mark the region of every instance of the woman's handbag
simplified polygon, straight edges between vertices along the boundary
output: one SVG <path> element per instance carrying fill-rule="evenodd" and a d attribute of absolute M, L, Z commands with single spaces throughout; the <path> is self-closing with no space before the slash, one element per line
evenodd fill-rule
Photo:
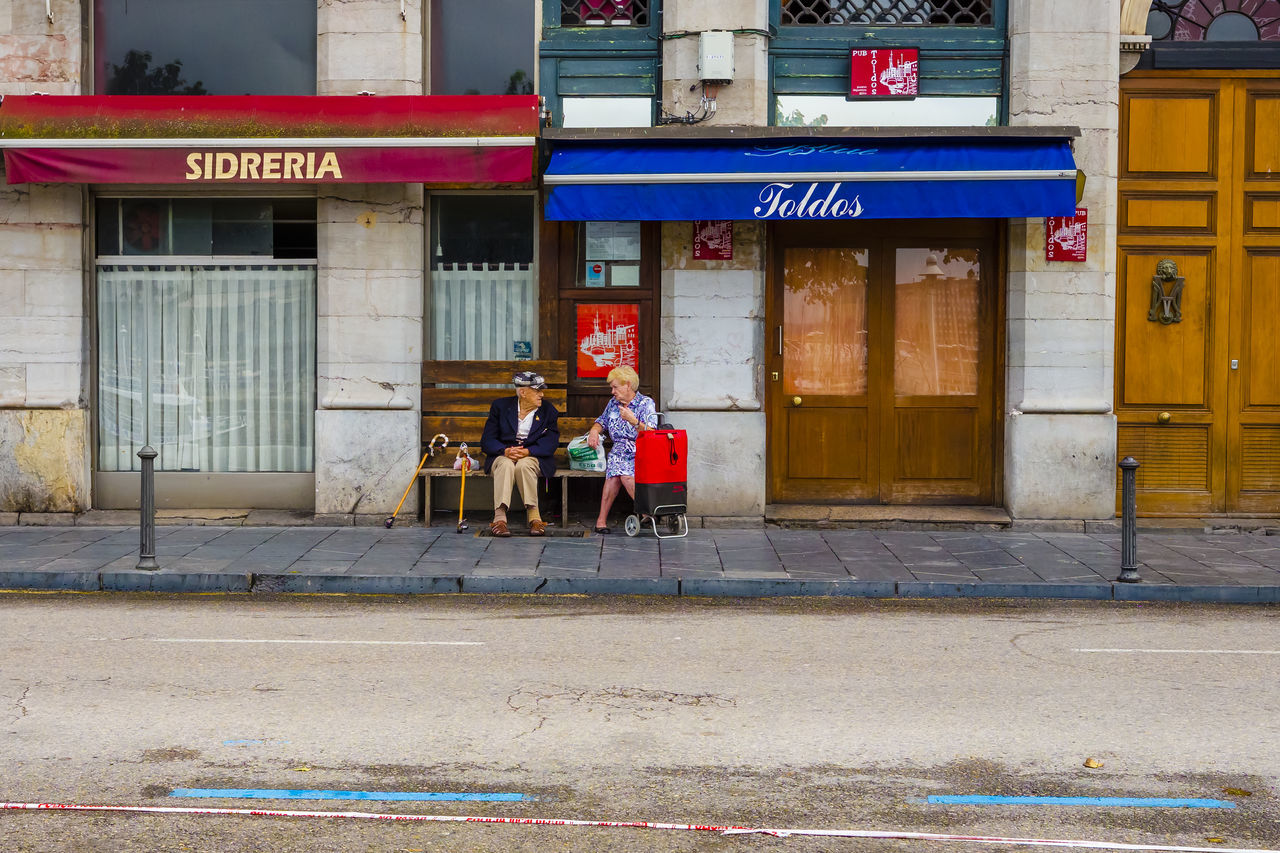
<path fill-rule="evenodd" d="M 588 443 L 587 436 L 583 435 L 575 438 L 570 441 L 567 448 L 567 453 L 571 470 L 602 472 L 606 471 L 606 455 L 603 446 L 592 448 Z"/>

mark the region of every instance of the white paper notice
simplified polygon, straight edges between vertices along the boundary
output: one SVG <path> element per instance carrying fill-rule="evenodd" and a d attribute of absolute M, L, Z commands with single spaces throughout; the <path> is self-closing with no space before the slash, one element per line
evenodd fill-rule
<path fill-rule="evenodd" d="M 585 222 L 585 259 L 590 260 L 640 260 L 640 222 Z"/>

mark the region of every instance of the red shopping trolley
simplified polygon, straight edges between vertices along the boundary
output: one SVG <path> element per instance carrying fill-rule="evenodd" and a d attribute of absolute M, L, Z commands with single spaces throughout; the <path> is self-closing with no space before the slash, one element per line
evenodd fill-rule
<path fill-rule="evenodd" d="M 646 520 L 658 538 L 674 538 L 687 536 L 687 436 L 685 431 L 660 421 L 658 429 L 644 431 L 637 437 L 635 467 L 635 514 L 627 516 L 623 528 L 629 537 L 637 536 Z M 659 531 L 659 521 L 663 524 L 665 533 Z"/>

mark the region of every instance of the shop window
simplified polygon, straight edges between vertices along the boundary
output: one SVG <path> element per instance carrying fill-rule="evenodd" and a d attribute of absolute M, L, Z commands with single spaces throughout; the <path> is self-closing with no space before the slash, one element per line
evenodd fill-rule
<path fill-rule="evenodd" d="M 314 199 L 212 199 L 105 198 L 97 200 L 97 258 L 98 470 L 125 473 L 139 469 L 138 450 L 148 443 L 158 451 L 157 471 L 242 472 L 307 472 L 313 470 L 314 446 L 316 289 L 316 227 Z"/>
<path fill-rule="evenodd" d="M 175 199 L 137 198 L 99 199 L 96 211 L 96 236 L 98 257 L 130 256 L 258 256 L 281 259 L 314 259 L 317 255 L 316 230 L 316 201 L 310 198 L 250 199 L 185 198 Z"/>
<path fill-rule="evenodd" d="M 1146 32 L 1156 41 L 1192 42 L 1205 41 L 1250 42 L 1280 40 L 1280 3 L 1275 0 L 1262 0 L 1247 4 L 1237 4 L 1237 10 L 1227 10 L 1222 2 L 1207 0 L 1153 0 L 1148 16 Z"/>
<path fill-rule="evenodd" d="M 430 45 L 431 93 L 437 95 L 519 95 L 535 93 L 536 5 L 525 0 L 430 0 Z"/>
<path fill-rule="evenodd" d="M 781 23 L 785 25 L 880 25 L 889 26 L 908 25 L 991 26 L 993 22 L 992 0 L 782 0 Z"/>
<path fill-rule="evenodd" d="M 313 95 L 316 90 L 317 5 L 312 0 L 94 0 L 95 94 L 117 95 Z"/>
<path fill-rule="evenodd" d="M 534 198 L 529 195 L 436 195 L 431 202 L 430 358 L 438 360 L 509 360 L 536 358 L 538 333 L 538 284 L 533 263 L 534 243 Z"/>

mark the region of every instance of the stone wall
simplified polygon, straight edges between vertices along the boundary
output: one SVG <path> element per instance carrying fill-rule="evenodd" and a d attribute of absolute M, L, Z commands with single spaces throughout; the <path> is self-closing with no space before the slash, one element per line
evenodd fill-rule
<path fill-rule="evenodd" d="M 1083 0 L 1070 4 L 1043 3 L 1039 0 L 1011 0 L 1009 12 L 1011 125 L 1075 125 L 1082 131 L 1074 146 L 1076 163 L 1088 176 L 1082 206 L 1088 210 L 1088 261 L 1081 263 L 1046 262 L 1044 218 L 1011 222 L 1008 275 L 1005 497 L 1010 514 L 1018 518 L 1102 518 L 1114 515 L 1116 425 L 1112 410 L 1115 314 L 1119 43 L 1119 0 Z"/>
<path fill-rule="evenodd" d="M 760 33 L 768 28 L 768 0 L 719 0 L 713 3 L 694 0 L 668 3 L 663 11 L 663 32 L 669 36 L 664 43 L 661 95 L 663 108 L 675 115 L 700 114 L 702 93 L 698 68 L 699 52 L 698 33 L 706 31 L 758 31 L 754 32 L 736 32 L 734 38 L 734 78 L 732 83 L 708 87 L 708 94 L 715 96 L 717 109 L 714 117 L 707 121 L 706 125 L 767 125 L 769 86 L 768 39 Z"/>
<path fill-rule="evenodd" d="M 81 94 L 82 40 L 82 13 L 80 0 L 51 0 L 49 11 L 52 21 L 46 15 L 45 4 L 34 0 L 0 0 L 0 94 L 28 95 L 37 93 L 67 95 Z"/>
<path fill-rule="evenodd" d="M 89 506 L 87 391 L 87 332 L 83 264 L 83 194 L 80 186 L 48 185 L 8 185 L 0 174 L 0 359 L 0 512 L 73 512 Z M 79 94 L 81 79 L 81 12 L 79 2 L 55 0 L 51 4 L 52 22 L 46 17 L 44 3 L 0 0 L 0 94 Z"/>

